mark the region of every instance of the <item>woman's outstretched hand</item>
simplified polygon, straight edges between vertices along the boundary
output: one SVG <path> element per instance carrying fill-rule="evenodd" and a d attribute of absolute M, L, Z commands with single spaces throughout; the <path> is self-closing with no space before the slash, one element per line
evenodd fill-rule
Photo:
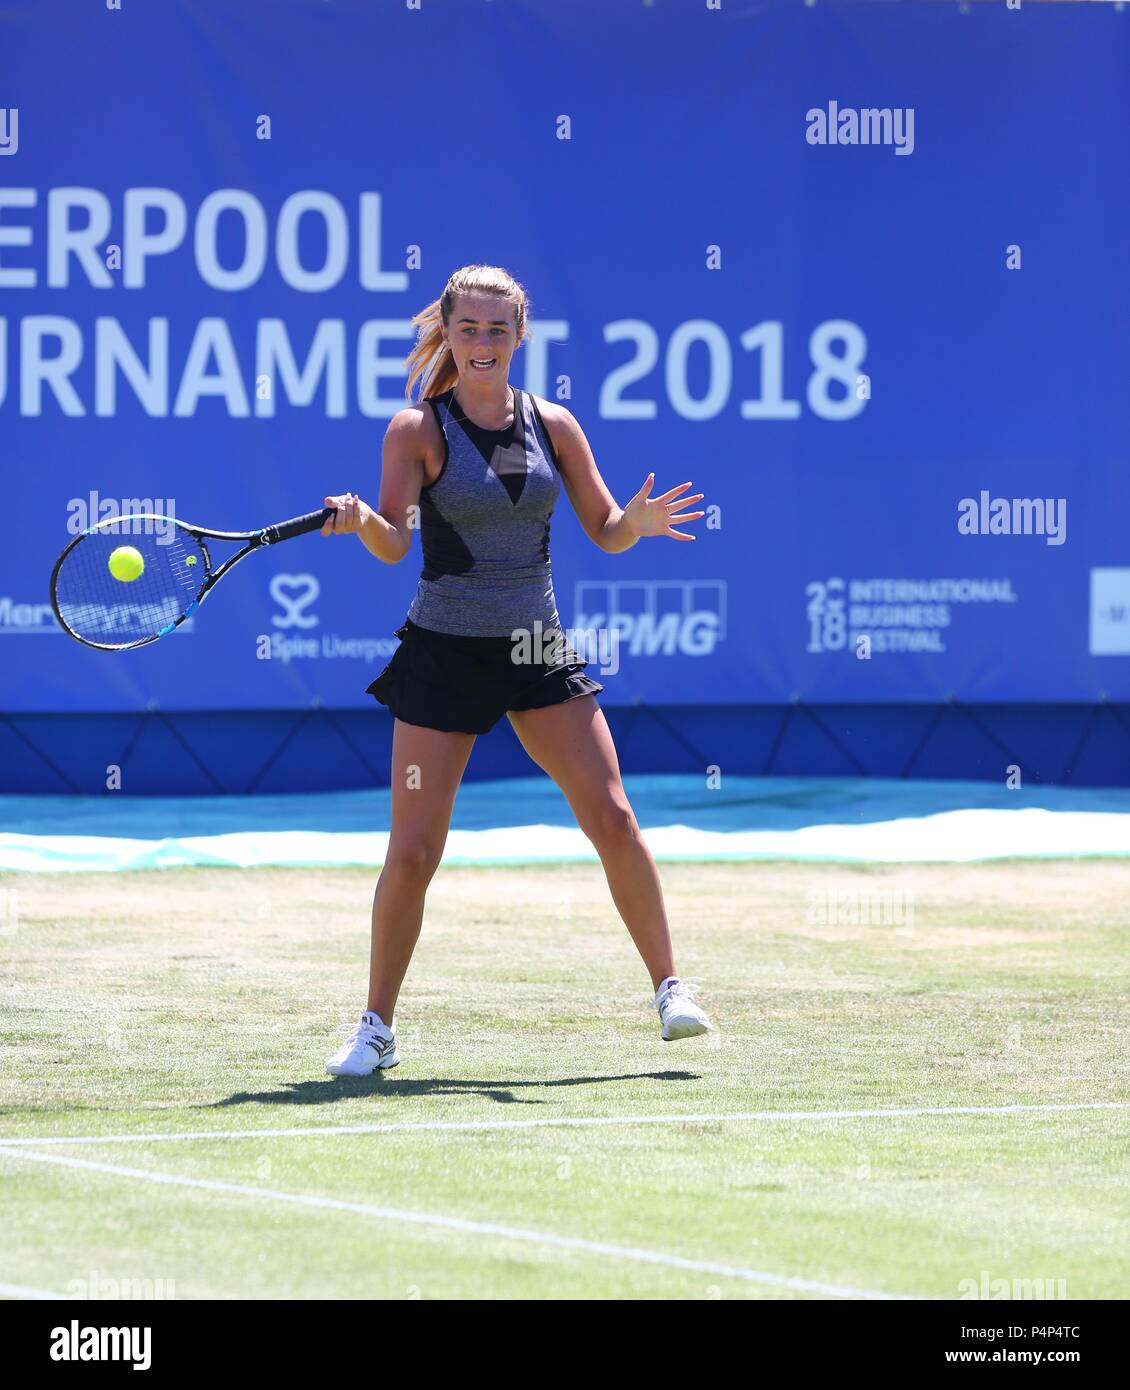
<path fill-rule="evenodd" d="M 649 474 L 642 487 L 624 509 L 624 514 L 633 530 L 639 537 L 664 535 L 690 542 L 697 538 L 693 535 L 673 529 L 672 523 L 685 523 L 705 516 L 705 511 L 681 512 L 677 510 L 703 498 L 702 493 L 686 497 L 679 496 L 693 484 L 688 481 L 655 498 L 649 497 L 655 478 L 654 472 Z"/>
<path fill-rule="evenodd" d="M 356 534 L 362 530 L 371 514 L 371 509 L 358 497 L 351 493 L 338 496 L 325 496 L 324 506 L 336 508 L 336 515 L 327 519 L 321 529 L 322 536 L 352 534 Z"/>

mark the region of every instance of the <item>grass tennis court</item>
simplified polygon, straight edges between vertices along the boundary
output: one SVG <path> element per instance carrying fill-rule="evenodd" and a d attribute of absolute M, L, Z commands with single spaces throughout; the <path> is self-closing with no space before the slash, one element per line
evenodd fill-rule
<path fill-rule="evenodd" d="M 1063 1281 L 1068 1299 L 1125 1297 L 1128 1281 L 1127 1103 L 1130 864 L 1106 860 L 919 867 L 665 864 L 661 870 L 682 973 L 700 980 L 717 1035 L 663 1045 L 641 966 L 612 906 L 599 865 L 440 870 L 430 889 L 424 931 L 397 1014 L 402 1066 L 364 1081 L 334 1081 L 322 1072 L 343 1022 L 361 1009 L 373 875 L 369 870 L 191 870 L 113 875 L 7 876 L 8 931 L 1 937 L 3 1061 L 0 1089 L 0 1285 L 66 1292 L 73 1279 L 174 1281 L 176 1298 L 806 1298 L 842 1293 L 958 1298 L 962 1280 Z M 825 1111 L 950 1110 L 947 1114 L 828 1116 Z M 960 1113 L 963 1107 L 1027 1107 L 994 1113 Z"/>

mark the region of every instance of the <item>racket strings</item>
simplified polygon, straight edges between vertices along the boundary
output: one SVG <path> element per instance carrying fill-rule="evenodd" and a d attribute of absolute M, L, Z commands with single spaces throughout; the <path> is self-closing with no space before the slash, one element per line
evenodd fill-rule
<path fill-rule="evenodd" d="M 103 524 L 80 538 L 62 559 L 52 587 L 58 618 L 73 634 L 91 642 L 111 646 L 127 646 L 148 640 L 171 629 L 196 599 L 211 566 L 207 551 L 188 533 L 171 526 L 171 534 L 155 534 L 151 519 L 126 518 Z M 143 567 L 136 579 L 118 579 L 109 568 L 113 552 L 127 546 L 140 553 Z"/>

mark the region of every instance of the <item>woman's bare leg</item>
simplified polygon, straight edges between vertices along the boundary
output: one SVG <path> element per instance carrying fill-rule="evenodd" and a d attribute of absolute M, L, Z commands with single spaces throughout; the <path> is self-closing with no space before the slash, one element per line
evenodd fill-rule
<path fill-rule="evenodd" d="M 448 833 L 455 797 L 475 740 L 474 734 L 452 733 L 406 724 L 397 719 L 394 724 L 391 785 L 391 830 L 387 855 L 377 884 L 373 901 L 369 991 L 367 1008 L 391 1026 L 399 993 L 420 933 L 426 890 L 440 862 Z"/>
<path fill-rule="evenodd" d="M 594 845 L 602 861 L 613 900 L 649 972 L 655 989 L 676 970 L 658 871 L 641 832 L 623 786 L 614 743 L 602 711 L 591 694 L 538 710 L 507 712 L 528 756 L 552 778 L 566 797 L 581 828 Z"/>

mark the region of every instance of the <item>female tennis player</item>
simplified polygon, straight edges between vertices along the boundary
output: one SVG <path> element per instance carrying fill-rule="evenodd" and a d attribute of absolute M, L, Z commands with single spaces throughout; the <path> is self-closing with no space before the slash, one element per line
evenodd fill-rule
<path fill-rule="evenodd" d="M 653 473 L 622 510 L 603 482 L 585 435 L 569 410 L 509 385 L 510 361 L 526 333 L 528 302 L 524 289 L 502 268 L 471 264 L 453 273 L 440 298 L 414 317 L 418 341 L 408 360 L 407 399 L 421 377 L 420 403 L 401 410 L 391 419 L 384 439 L 379 501 L 375 509 L 352 493 L 324 499 L 338 510 L 323 535 L 357 535 L 375 557 L 392 565 L 408 554 L 415 524 L 422 530 L 423 571 L 393 658 L 367 690 L 395 714 L 391 774 L 391 832 L 373 902 L 368 1006 L 345 1043 L 326 1065 L 331 1075 L 359 1076 L 398 1065 L 395 1006 L 421 928 L 426 890 L 441 860 L 457 790 L 477 734 L 488 732 L 505 713 L 529 756 L 556 782 L 601 859 L 613 899 L 651 976 L 664 1041 L 700 1034 L 711 1027 L 689 984 L 678 978 L 658 873 L 625 791 L 610 730 L 595 697 L 604 686 L 583 673 L 586 663 L 565 642 L 553 592 L 548 523 L 562 485 L 590 539 L 607 553 L 622 553 L 643 537 L 695 538 L 673 527 L 705 515 L 681 510 L 704 495 L 683 496 L 690 481 L 652 498 Z M 533 649 L 534 661 L 518 660 L 517 633 L 540 634 L 559 640 Z"/>

